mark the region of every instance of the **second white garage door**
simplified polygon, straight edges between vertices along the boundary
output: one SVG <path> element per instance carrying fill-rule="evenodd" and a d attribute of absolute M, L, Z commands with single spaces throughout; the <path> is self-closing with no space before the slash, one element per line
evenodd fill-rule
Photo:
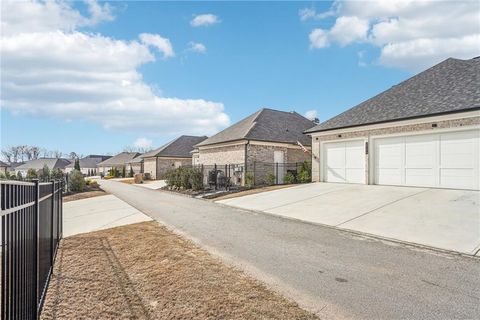
<path fill-rule="evenodd" d="M 365 184 L 365 140 L 356 140 L 352 141 L 325 143 L 323 146 L 324 167 L 323 169 L 325 182 L 359 183 Z"/>
<path fill-rule="evenodd" d="M 479 190 L 479 130 L 466 131 L 385 138 L 375 140 L 375 155 L 374 160 L 375 184 L 454 188 Z"/>

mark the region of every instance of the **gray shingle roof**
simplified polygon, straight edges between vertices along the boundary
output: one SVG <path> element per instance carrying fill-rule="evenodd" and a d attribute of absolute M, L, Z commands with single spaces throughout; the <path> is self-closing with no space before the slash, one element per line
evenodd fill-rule
<path fill-rule="evenodd" d="M 264 108 L 209 138 L 196 146 L 202 146 L 226 142 L 246 139 L 273 142 L 290 143 L 294 144 L 298 141 L 305 145 L 311 145 L 311 140 L 302 133 L 313 126 L 313 122 L 295 112 L 287 112 Z"/>
<path fill-rule="evenodd" d="M 352 108 L 306 131 L 306 133 L 377 123 L 456 112 L 480 109 L 480 58 L 464 60 L 450 58 L 438 64 Z"/>
<path fill-rule="evenodd" d="M 64 169 L 70 162 L 69 160 L 61 158 L 41 158 L 39 159 L 31 160 L 26 162 L 23 164 L 16 167 L 15 170 L 24 170 L 33 169 L 38 170 L 43 169 L 44 165 L 46 165 L 51 169 Z"/>
<path fill-rule="evenodd" d="M 138 164 L 142 162 L 143 161 L 142 154 L 139 155 L 131 160 L 126 162 L 128 163 L 126 164 Z"/>
<path fill-rule="evenodd" d="M 140 154 L 137 152 L 122 152 L 104 161 L 97 164 L 97 166 L 109 167 L 110 166 L 122 166 Z"/>
<path fill-rule="evenodd" d="M 112 157 L 108 156 L 101 156 L 95 157 L 91 156 L 87 156 L 87 157 L 80 159 L 79 160 L 80 168 L 96 168 L 99 163 L 108 159 Z M 73 160 L 73 162 L 66 166 L 66 168 L 74 168 L 75 163 Z"/>
<path fill-rule="evenodd" d="M 141 156 L 142 158 L 153 157 L 191 157 L 191 151 L 195 148 L 193 147 L 208 138 L 205 136 L 191 136 L 183 135 L 178 138 L 169 142 L 161 147 L 146 153 Z"/>

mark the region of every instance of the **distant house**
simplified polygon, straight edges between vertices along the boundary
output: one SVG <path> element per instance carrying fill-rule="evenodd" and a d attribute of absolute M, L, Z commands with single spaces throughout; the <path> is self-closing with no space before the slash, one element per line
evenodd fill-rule
<path fill-rule="evenodd" d="M 107 175 L 109 170 L 113 169 L 111 168 L 115 168 L 120 172 L 122 172 L 124 168 L 126 171 L 126 164 L 133 159 L 139 155 L 141 154 L 137 152 L 122 152 L 108 159 L 97 164 L 97 173 Z"/>
<path fill-rule="evenodd" d="M 143 160 L 142 155 L 138 155 L 138 156 L 127 162 L 126 163 L 126 168 L 128 174 L 131 170 L 135 174 L 139 173 L 143 173 Z"/>
<path fill-rule="evenodd" d="M 0 161 L 0 173 L 6 174 L 7 170 L 8 172 L 10 167 L 7 163 Z"/>
<path fill-rule="evenodd" d="M 20 165 L 15 168 L 15 174 L 20 173 L 24 177 L 26 177 L 28 170 L 32 169 L 36 171 L 43 169 L 45 165 L 51 170 L 55 169 L 59 169 L 65 173 L 65 167 L 70 164 L 69 160 L 61 158 L 40 158 L 25 162 L 25 163 Z"/>
<path fill-rule="evenodd" d="M 80 170 L 81 172 L 86 175 L 93 172 L 95 175 L 97 172 L 97 164 L 110 158 L 111 158 L 111 156 L 99 155 L 89 155 L 85 157 L 80 159 L 79 158 Z M 74 170 L 75 163 L 74 159 L 70 164 L 66 166 L 65 171 L 67 173 L 72 172 L 70 171 Z"/>
<path fill-rule="evenodd" d="M 424 187 L 469 189 L 480 190 L 480 58 L 464 60 L 450 58 L 400 83 L 338 115 L 306 131 L 311 136 L 313 143 L 312 177 L 313 181 Z"/>
<path fill-rule="evenodd" d="M 281 183 L 290 163 L 295 164 L 306 160 L 310 161 L 310 155 L 304 150 L 311 150 L 311 140 L 303 132 L 315 125 L 312 121 L 295 112 L 287 112 L 264 108 L 196 145 L 194 153 L 199 153 L 195 156 L 197 164 L 210 166 L 215 165 L 221 166 L 230 165 L 235 165 L 235 184 L 244 184 L 244 170 L 253 170 L 254 165 L 265 166 L 270 166 L 269 170 L 278 178 L 278 182 Z M 298 144 L 299 142 L 305 149 Z M 262 178 L 258 176 L 254 178 Z"/>
<path fill-rule="evenodd" d="M 183 135 L 178 138 L 152 151 L 146 153 L 141 156 L 143 159 L 144 173 L 150 174 L 153 179 L 162 179 L 167 171 L 173 168 L 192 164 L 192 156 L 191 152 L 194 148 L 195 145 L 208 138 L 205 136 L 191 136 Z"/>

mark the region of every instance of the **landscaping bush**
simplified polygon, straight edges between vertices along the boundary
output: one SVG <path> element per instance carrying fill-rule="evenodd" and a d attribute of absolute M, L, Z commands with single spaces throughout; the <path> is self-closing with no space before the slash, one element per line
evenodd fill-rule
<path fill-rule="evenodd" d="M 37 172 L 33 169 L 28 169 L 27 173 L 26 178 L 30 180 L 32 179 L 36 179 L 38 176 L 37 177 Z M 19 171 L 18 173 L 20 173 Z"/>
<path fill-rule="evenodd" d="M 286 184 L 290 184 L 295 183 L 295 177 L 292 172 L 287 172 L 287 173 L 284 177 L 284 183 Z"/>
<path fill-rule="evenodd" d="M 201 170 L 190 168 L 180 167 L 175 169 L 170 170 L 166 173 L 165 178 L 168 187 L 172 187 L 185 189 L 189 189 L 198 190 L 203 189 L 203 176 Z"/>
<path fill-rule="evenodd" d="M 265 177 L 265 182 L 267 185 L 271 185 L 275 184 L 276 180 L 276 176 L 271 172 L 268 172 Z"/>
<path fill-rule="evenodd" d="M 300 183 L 307 183 L 311 182 L 311 165 L 309 162 L 305 161 L 304 161 L 298 175 L 298 179 Z"/>
<path fill-rule="evenodd" d="M 76 192 L 80 192 L 84 191 L 86 184 L 83 174 L 78 170 L 74 170 L 70 173 L 69 178 L 69 187 L 70 191 Z"/>
<path fill-rule="evenodd" d="M 51 171 L 51 178 L 57 180 L 62 180 L 64 176 L 64 174 L 61 169 L 57 168 Z"/>
<path fill-rule="evenodd" d="M 0 172 L 0 180 L 4 180 L 8 179 L 6 175 L 7 174 L 5 174 L 2 172 Z"/>
<path fill-rule="evenodd" d="M 38 169 L 37 175 L 41 182 L 42 181 L 49 181 L 50 179 L 50 170 L 48 166 L 46 165 L 44 165 L 43 169 L 39 170 Z"/>
<path fill-rule="evenodd" d="M 129 177 L 134 177 L 134 171 L 132 167 L 133 166 L 130 166 Z"/>
<path fill-rule="evenodd" d="M 16 176 L 16 180 L 22 181 L 23 179 L 23 177 L 21 173 L 19 172 L 21 171 L 18 171 Z"/>
<path fill-rule="evenodd" d="M 108 179 L 112 178 L 116 178 L 120 176 L 120 171 L 115 168 L 111 168 L 108 172 L 108 174 L 106 178 Z"/>
<path fill-rule="evenodd" d="M 246 173 L 245 174 L 245 186 L 248 188 L 253 188 L 255 184 L 254 178 L 254 174 L 252 172 L 248 172 Z"/>

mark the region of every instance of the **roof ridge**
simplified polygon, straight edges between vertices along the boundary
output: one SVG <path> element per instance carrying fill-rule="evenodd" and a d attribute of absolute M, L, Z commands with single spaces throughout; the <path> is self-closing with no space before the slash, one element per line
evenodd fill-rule
<path fill-rule="evenodd" d="M 257 110 L 257 114 L 252 120 L 252 124 L 246 132 L 244 136 L 246 139 L 250 133 L 255 126 L 256 126 L 257 122 L 256 120 L 257 120 L 260 115 L 261 114 L 266 110 L 269 108 L 263 108 L 258 111 Z M 271 110 L 270 108 L 269 110 Z"/>

